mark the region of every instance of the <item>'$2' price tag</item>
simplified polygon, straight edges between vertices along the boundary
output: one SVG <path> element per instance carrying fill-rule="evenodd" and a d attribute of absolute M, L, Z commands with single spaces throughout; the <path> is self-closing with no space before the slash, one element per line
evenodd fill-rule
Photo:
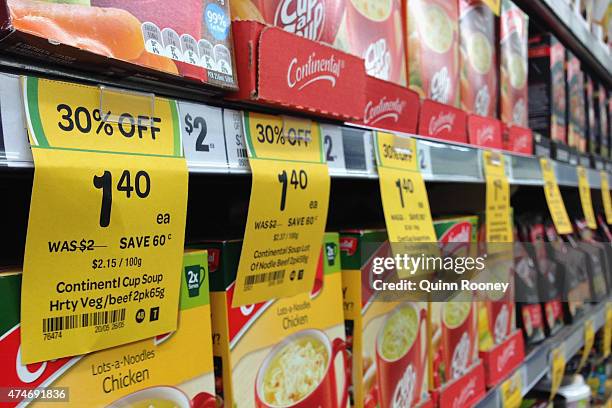
<path fill-rule="evenodd" d="M 252 176 L 252 184 L 246 228 L 236 280 L 235 290 L 232 302 L 233 307 L 256 303 L 274 298 L 290 296 L 309 291 L 313 285 L 326 223 L 330 189 L 330 175 L 324 159 L 319 126 L 311 121 L 244 112 L 245 138 L 247 145 Z"/>
<path fill-rule="evenodd" d="M 176 101 L 116 93 L 94 87 L 27 77 L 23 79 L 24 102 L 35 167 L 23 272 L 23 293 L 30 294 L 22 299 L 21 319 L 22 357 L 24 364 L 82 354 L 170 332 L 176 330 L 186 211 L 187 185 L 187 168 L 182 152 Z"/>

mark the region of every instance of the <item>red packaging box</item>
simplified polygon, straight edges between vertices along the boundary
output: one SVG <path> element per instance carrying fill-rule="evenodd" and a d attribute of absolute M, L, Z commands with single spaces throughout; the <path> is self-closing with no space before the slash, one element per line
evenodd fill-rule
<path fill-rule="evenodd" d="M 468 115 L 468 135 L 470 144 L 481 147 L 498 149 L 502 149 L 503 147 L 502 137 L 503 127 L 502 123 L 498 120 L 482 116 L 474 115 Z"/>
<path fill-rule="evenodd" d="M 521 331 L 517 330 L 502 343 L 487 351 L 482 351 L 478 354 L 483 362 L 485 373 L 485 382 L 487 387 L 491 388 L 498 384 L 511 373 L 521 364 L 525 356 L 524 351 L 524 344 Z"/>
<path fill-rule="evenodd" d="M 528 74 L 528 32 L 529 16 L 509 0 L 502 0 L 501 13 L 499 25 L 500 31 L 500 118 L 505 123 L 512 123 L 519 126 L 528 127 L 528 88 L 527 84 Z"/>
<path fill-rule="evenodd" d="M 418 135 L 429 137 L 455 142 L 464 143 L 468 143 L 467 130 L 467 116 L 464 111 L 451 106 L 429 100 L 425 100 L 421 107 L 418 130 Z"/>
<path fill-rule="evenodd" d="M 323 116 L 346 120 L 362 120 L 365 95 L 365 72 L 362 60 L 328 46 L 295 35 L 276 27 L 272 27 L 253 21 L 234 21 L 232 25 L 235 42 L 236 65 L 240 84 L 240 90 L 230 95 L 231 99 L 284 107 L 292 110 L 311 112 Z"/>
<path fill-rule="evenodd" d="M 533 133 L 531 129 L 518 126 L 505 127 L 504 136 L 504 149 L 512 152 L 531 155 L 533 154 Z"/>
<path fill-rule="evenodd" d="M 346 28 L 349 47 L 349 52 L 364 59 L 366 71 L 369 75 L 401 85 L 406 85 L 405 52 L 402 22 L 402 1 L 398 0 L 346 0 Z"/>
<path fill-rule="evenodd" d="M 461 108 L 468 112 L 487 117 L 497 117 L 497 105 L 498 91 L 496 43 L 495 26 L 495 17 L 491 9 L 480 0 L 460 0 L 460 18 L 459 22 L 460 40 L 460 82 Z"/>
<path fill-rule="evenodd" d="M 458 0 L 405 0 L 404 16 L 406 27 L 407 68 L 410 88 L 418 92 L 421 97 L 459 107 L 459 69 Z"/>
<path fill-rule="evenodd" d="M 420 101 L 418 96 L 415 92 L 408 89 L 367 75 L 366 86 L 365 105 L 363 115 L 363 120 L 359 124 L 371 127 L 414 134 L 417 132 L 417 126 L 420 107 Z"/>
<path fill-rule="evenodd" d="M 112 0 L 52 1 L 21 0 L 5 0 L 0 3 L 0 48 L 9 53 L 37 59 L 55 65 L 62 65 L 118 77 L 136 77 L 158 80 L 174 80 L 182 78 L 216 87 L 232 90 L 237 89 L 233 57 L 231 27 L 228 2 L 218 0 L 188 0 L 181 2 L 181 7 L 163 0 L 132 1 Z"/>
<path fill-rule="evenodd" d="M 340 49 L 347 51 L 346 41 L 341 41 L 340 26 L 345 14 L 346 0 L 313 0 L 309 1 L 283 0 L 232 0 L 230 4 L 232 20 L 256 21 L 281 28 L 284 30 L 314 41 L 318 41 L 335 46 Z"/>
<path fill-rule="evenodd" d="M 451 407 L 455 408 L 464 407 L 473 407 L 485 394 L 485 374 L 482 362 L 478 363 L 467 373 L 463 376 L 447 384 L 443 387 L 433 392 L 432 395 L 437 402 L 437 407 Z"/>

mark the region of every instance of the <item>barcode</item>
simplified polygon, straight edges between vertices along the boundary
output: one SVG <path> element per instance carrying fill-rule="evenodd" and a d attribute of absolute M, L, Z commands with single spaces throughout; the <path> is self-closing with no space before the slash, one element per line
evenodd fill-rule
<path fill-rule="evenodd" d="M 237 151 L 237 157 L 240 158 L 247 158 L 248 156 L 247 149 L 245 148 L 238 148 Z"/>
<path fill-rule="evenodd" d="M 96 312 L 48 318 L 42 318 L 43 329 L 43 333 L 47 333 L 51 332 L 81 328 L 121 322 L 125 320 L 126 312 L 126 308 L 111 310 Z"/>
<path fill-rule="evenodd" d="M 268 286 L 272 286 L 283 282 L 285 271 L 283 270 L 279 270 L 260 274 L 246 276 L 244 285 L 246 290 L 250 290 L 253 285 L 268 282 Z"/>

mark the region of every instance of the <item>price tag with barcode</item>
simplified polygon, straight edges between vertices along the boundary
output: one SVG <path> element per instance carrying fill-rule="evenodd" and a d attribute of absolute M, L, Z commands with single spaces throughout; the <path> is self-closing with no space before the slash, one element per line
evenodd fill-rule
<path fill-rule="evenodd" d="M 245 172 L 250 171 L 247 148 L 244 133 L 243 123 L 242 119 L 243 113 L 240 111 L 228 109 L 223 109 L 223 116 L 225 135 L 225 140 L 228 164 L 229 168 L 232 170 L 244 171 Z"/>
<path fill-rule="evenodd" d="M 559 234 L 569 234 L 573 232 L 573 230 L 557 181 L 552 161 L 545 158 L 540 158 L 540 165 L 543 178 L 545 196 L 551 217 L 556 229 Z"/>
<path fill-rule="evenodd" d="M 28 77 L 23 79 L 23 90 L 28 129 L 35 165 L 23 270 L 23 296 L 21 308 L 21 354 L 24 364 L 77 355 L 136 341 L 176 330 L 186 214 L 188 174 L 182 148 L 177 105 L 173 100 L 42 79 Z"/>
<path fill-rule="evenodd" d="M 596 229 L 597 227 L 595 216 L 592 203 L 591 195 L 591 191 L 589 183 L 586 169 L 582 166 L 576 166 L 577 173 L 579 189 L 579 193 L 584 217 L 588 227 L 592 229 Z"/>
<path fill-rule="evenodd" d="M 252 186 L 245 232 L 232 303 L 233 307 L 256 303 L 275 298 L 290 296 L 311 290 L 313 284 L 327 217 L 330 188 L 329 170 L 325 160 L 319 125 L 308 120 L 245 112 L 243 116 L 244 130 L 252 176 Z"/>

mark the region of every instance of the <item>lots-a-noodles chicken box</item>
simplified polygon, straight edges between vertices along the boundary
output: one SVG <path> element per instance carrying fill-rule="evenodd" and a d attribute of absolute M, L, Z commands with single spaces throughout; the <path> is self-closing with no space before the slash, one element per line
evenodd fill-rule
<path fill-rule="evenodd" d="M 430 311 L 430 337 L 431 347 L 430 368 L 433 381 L 432 388 L 439 388 L 446 383 L 459 379 L 468 373 L 478 361 L 478 307 L 475 294 L 467 291 L 463 291 L 443 302 L 433 302 L 429 303 Z M 467 257 L 476 255 L 476 245 L 478 217 L 474 216 L 456 216 L 434 220 L 434 227 L 443 257 Z"/>
<path fill-rule="evenodd" d="M 203 251 L 189 251 L 184 254 L 178 329 L 174 332 L 144 340 L 84 355 L 22 366 L 20 355 L 20 301 L 21 273 L 0 272 L 0 296 L 3 300 L 0 327 L 0 388 L 5 389 L 27 389 L 54 390 L 53 398 L 61 399 L 61 403 L 41 399 L 29 401 L 23 399 L 24 395 L 17 393 L 14 399 L 4 400 L 2 406 L 19 406 L 44 407 L 49 406 L 130 408 L 159 407 L 192 408 L 214 408 L 216 404 L 214 393 L 214 380 L 208 283 L 207 254 Z M 112 330 L 113 324 L 105 325 L 104 310 L 88 319 L 82 318 L 82 323 L 91 322 L 103 330 Z M 171 369 L 178 364 L 181 369 Z"/>
<path fill-rule="evenodd" d="M 223 241 L 198 244 L 209 251 L 209 265 L 211 277 L 211 296 L 213 331 L 213 348 L 215 368 L 217 397 L 225 407 L 301 407 L 346 407 L 348 403 L 349 359 L 345 341 L 342 305 L 342 293 L 338 234 L 326 234 L 313 289 L 309 292 L 285 298 L 272 299 L 265 302 L 237 307 L 231 307 L 242 241 Z"/>
<path fill-rule="evenodd" d="M 459 30 L 458 26 L 459 8 L 457 0 L 407 0 L 405 9 L 407 54 L 408 81 L 410 88 L 418 92 L 421 97 L 457 107 L 459 107 Z"/>
<path fill-rule="evenodd" d="M 167 79 L 181 77 L 216 87 L 236 89 L 237 83 L 234 73 L 233 52 L 228 1 L 218 0 L 183 0 L 178 8 L 176 3 L 160 0 L 136 1 L 108 0 L 5 0 L 0 3 L 1 34 L 0 47 L 10 53 L 37 58 L 53 64 L 59 64 L 120 76 L 138 76 L 148 79 L 154 77 Z"/>
<path fill-rule="evenodd" d="M 528 128 L 528 88 L 527 84 L 528 72 L 528 16 L 510 0 L 502 0 L 500 22 L 500 118 L 504 123 L 517 125 L 524 128 Z"/>
<path fill-rule="evenodd" d="M 427 330 L 427 309 L 424 303 L 411 301 L 385 298 L 382 293 L 377 293 L 371 285 L 372 279 L 377 276 L 384 280 L 387 275 L 383 274 L 374 275 L 375 265 L 381 265 L 375 261 L 391 256 L 390 248 L 385 231 L 375 230 L 343 231 L 340 241 L 342 260 L 342 273 L 345 323 L 347 342 L 352 355 L 352 375 L 351 396 L 352 406 L 364 408 L 411 407 L 420 405 L 428 402 L 428 376 L 427 359 L 428 353 Z"/>
<path fill-rule="evenodd" d="M 460 44 L 460 84 L 461 106 L 463 110 L 482 116 L 491 117 L 497 117 L 498 80 L 497 73 L 496 19 L 492 11 L 484 2 L 478 0 L 459 0 L 460 15 L 459 20 Z"/>
<path fill-rule="evenodd" d="M 565 61 L 565 47 L 551 34 L 542 34 L 529 39 L 529 67 L 528 84 L 529 94 L 528 98 L 529 114 L 529 127 L 535 132 L 540 133 L 551 140 L 567 144 L 567 135 L 566 131 L 567 117 Z"/>

